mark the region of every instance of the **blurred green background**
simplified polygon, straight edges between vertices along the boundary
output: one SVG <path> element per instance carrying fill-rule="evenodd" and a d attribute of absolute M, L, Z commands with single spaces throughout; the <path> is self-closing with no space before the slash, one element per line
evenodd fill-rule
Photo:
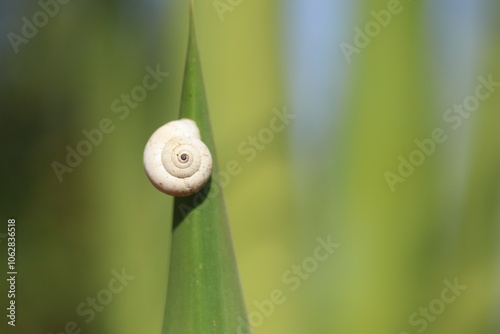
<path fill-rule="evenodd" d="M 498 2 L 465 0 L 415 1 L 196 0 L 196 25 L 208 100 L 221 170 L 231 161 L 238 161 L 242 172 L 229 179 L 224 189 L 242 284 L 251 323 L 256 334 L 279 333 L 415 333 L 496 334 L 500 332 L 500 153 L 500 91 L 500 6 Z M 2 171 L 0 250 L 2 271 L 6 272 L 6 221 L 13 216 L 17 221 L 17 327 L 1 324 L 2 333 L 64 333 L 68 323 L 74 322 L 83 333 L 160 333 L 167 276 L 169 222 L 172 212 L 172 199 L 153 188 L 142 170 L 142 150 L 153 130 L 177 117 L 187 41 L 187 1 L 4 1 L 0 6 L 0 64 Z M 109 130 L 72 169 L 57 177 L 53 163 L 66 164 L 68 149 L 84 149 L 85 132 L 98 130 L 103 119 L 109 119 Z M 148 67 L 168 73 L 154 89 L 117 113 L 112 104 L 126 95 L 138 94 Z M 114 270 L 134 276 L 119 294 L 105 294 Z M 314 258 L 319 238 L 341 244 L 327 259 Z M 91 299 L 108 297 L 106 305 L 96 308 L 92 318 L 76 310 Z M 268 132 L 285 111 L 293 116 L 283 130 Z M 494 83 L 479 88 L 484 98 L 478 97 L 479 76 Z M 430 141 L 437 128 L 444 133 L 442 142 Z M 0 300 L 4 311 L 8 300 L 3 282 Z M 274 292 L 283 292 L 279 302 L 269 302 Z M 458 281 L 462 290 L 449 290 Z"/>

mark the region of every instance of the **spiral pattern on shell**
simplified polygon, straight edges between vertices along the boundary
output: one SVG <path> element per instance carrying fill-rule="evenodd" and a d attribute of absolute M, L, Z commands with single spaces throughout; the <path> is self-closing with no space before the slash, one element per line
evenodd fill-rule
<path fill-rule="evenodd" d="M 181 119 L 167 123 L 154 132 L 146 145 L 144 152 L 144 165 L 146 173 L 149 179 L 156 188 L 165 193 L 176 197 L 187 196 L 193 194 L 200 190 L 206 183 L 210 177 L 212 169 L 212 158 L 208 147 L 201 141 L 200 132 L 195 122 L 189 119 Z"/>

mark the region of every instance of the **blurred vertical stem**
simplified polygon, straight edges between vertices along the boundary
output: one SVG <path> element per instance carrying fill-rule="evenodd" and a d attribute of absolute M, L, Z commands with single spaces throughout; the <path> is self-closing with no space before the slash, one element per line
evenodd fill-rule
<path fill-rule="evenodd" d="M 398 170 L 398 156 L 406 156 L 415 149 L 414 138 L 424 138 L 435 128 L 432 104 L 424 45 L 421 38 L 422 2 L 415 1 L 398 4 L 400 13 L 360 52 L 353 57 L 349 70 L 352 77 L 340 130 L 336 138 L 341 143 L 336 152 L 336 173 L 332 173 L 331 192 L 328 199 L 338 212 L 331 211 L 340 227 L 328 227 L 339 236 L 338 241 L 349 248 L 322 284 L 318 284 L 315 292 L 316 296 L 326 296 L 318 311 L 322 316 L 307 323 L 307 327 L 317 326 L 317 332 L 380 334 L 398 332 L 394 327 L 401 319 L 402 327 L 406 325 L 407 313 L 430 288 L 425 283 L 434 279 L 434 269 L 439 258 L 435 256 L 425 257 L 432 248 L 428 240 L 437 240 L 439 231 L 435 226 L 439 223 L 436 213 L 436 163 L 430 159 L 408 179 L 392 188 L 386 180 L 385 172 Z M 362 0 L 356 6 L 359 17 L 353 26 L 363 29 L 377 23 L 373 18 L 374 11 L 387 10 L 388 2 L 384 0 Z M 331 309 L 339 310 L 333 318 L 327 314 Z M 408 291 L 419 291 L 414 295 Z M 358 321 L 360 314 L 364 321 Z"/>
<path fill-rule="evenodd" d="M 202 139 L 210 150 L 214 161 L 211 179 L 199 193 L 190 196 L 175 199 L 171 257 L 164 322 L 162 333 L 188 334 L 213 333 L 248 333 L 245 307 L 239 281 L 238 273 L 222 191 L 219 180 L 217 157 L 209 118 L 195 33 L 193 1 L 190 1 L 189 38 L 180 110 L 180 118 L 188 118 L 194 120 L 199 127 Z"/>
<path fill-rule="evenodd" d="M 473 290 L 466 295 L 468 299 L 460 304 L 461 309 L 457 312 L 458 316 L 468 320 L 460 322 L 460 328 L 455 328 L 454 333 L 480 332 L 489 333 L 499 333 L 498 311 L 492 311 L 491 306 L 496 304 L 498 299 L 492 291 L 498 288 L 499 274 L 497 269 L 499 261 L 498 250 L 500 176 L 500 156 L 498 152 L 498 144 L 500 140 L 500 95 L 499 88 L 495 87 L 490 96 L 480 104 L 479 108 L 470 119 L 475 123 L 469 151 L 469 171 L 463 201 L 457 209 L 460 213 L 460 232 L 456 249 L 458 259 L 459 271 L 458 278 Z M 481 74 L 487 81 L 489 76 L 493 82 L 500 82 L 500 46 L 497 35 L 493 33 L 486 53 L 488 56 L 485 69 Z M 500 23 L 497 19 L 492 25 L 492 32 L 497 32 L 500 27 Z M 500 9 L 500 4 L 490 5 L 493 13 L 498 13 Z"/>

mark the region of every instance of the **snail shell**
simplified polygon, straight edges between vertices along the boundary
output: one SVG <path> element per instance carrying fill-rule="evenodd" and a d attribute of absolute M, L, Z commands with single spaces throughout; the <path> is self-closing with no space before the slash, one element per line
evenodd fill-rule
<path fill-rule="evenodd" d="M 178 197 L 191 195 L 200 190 L 206 183 L 210 177 L 212 169 L 212 158 L 209 149 L 201 140 L 199 129 L 194 121 L 189 119 L 181 119 L 167 123 L 154 132 L 146 145 L 144 152 L 144 165 L 147 176 L 154 186 L 159 190 L 167 194 Z"/>

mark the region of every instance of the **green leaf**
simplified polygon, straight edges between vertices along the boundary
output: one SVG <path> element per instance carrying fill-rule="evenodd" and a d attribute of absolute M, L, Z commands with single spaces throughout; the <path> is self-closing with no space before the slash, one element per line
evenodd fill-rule
<path fill-rule="evenodd" d="M 190 19 L 189 40 L 180 111 L 180 118 L 189 118 L 196 122 L 200 130 L 202 140 L 210 149 L 214 163 L 211 179 L 199 193 L 189 196 L 176 198 L 175 202 L 169 279 L 163 328 L 163 333 L 180 334 L 227 333 L 251 333 L 248 328 L 245 308 L 239 281 L 237 268 L 223 196 L 223 191 L 219 185 L 217 157 L 209 118 L 195 33 L 193 17 L 193 5 L 190 4 Z"/>

